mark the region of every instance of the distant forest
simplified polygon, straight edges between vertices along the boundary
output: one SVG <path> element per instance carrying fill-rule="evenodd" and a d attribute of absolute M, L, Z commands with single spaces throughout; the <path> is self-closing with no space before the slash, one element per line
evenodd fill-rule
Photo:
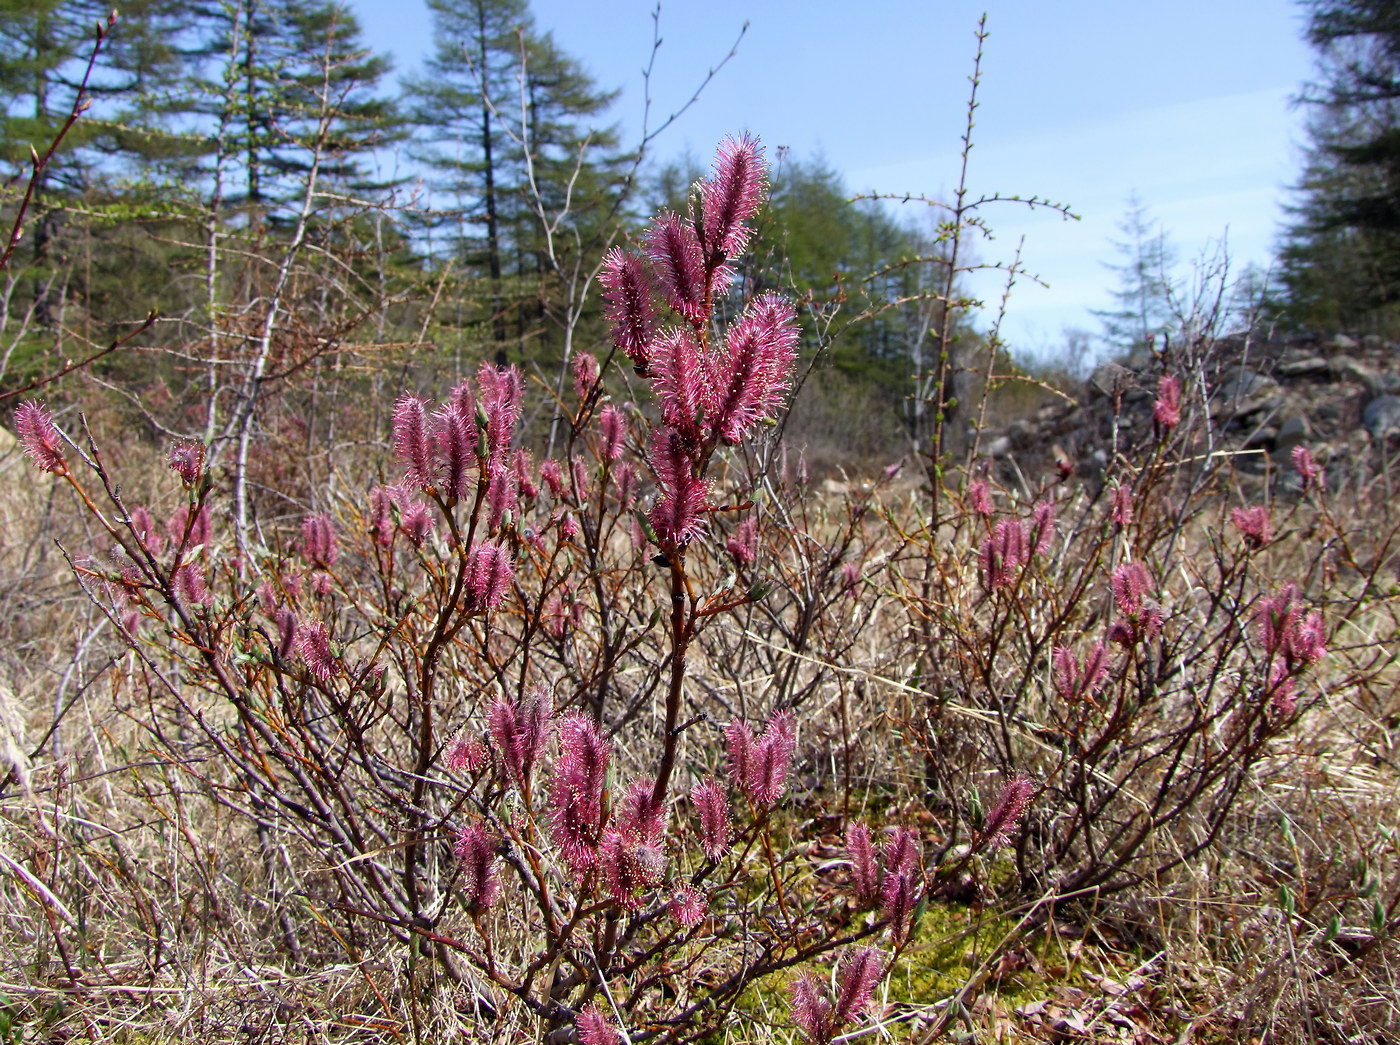
<path fill-rule="evenodd" d="M 592 282 L 605 251 L 627 240 L 658 205 L 682 208 L 698 170 L 662 166 L 609 128 L 613 90 L 594 82 L 532 17 L 525 0 L 430 0 L 437 47 L 396 95 L 387 61 L 367 45 L 351 12 L 338 2 L 133 0 L 96 45 L 95 26 L 108 26 L 108 7 L 85 0 L 17 0 L 0 11 L 0 79 L 9 102 L 0 121 L 5 229 L 23 206 L 22 238 L 11 244 L 0 303 L 0 393 L 9 403 L 76 363 L 108 390 L 112 415 L 158 436 L 230 437 L 254 389 L 261 423 L 297 427 L 321 376 L 401 388 L 490 359 L 519 363 L 542 385 L 562 390 L 570 358 L 579 351 L 608 354 L 606 327 Z M 927 436 L 936 356 L 956 344 L 958 376 L 936 402 L 948 410 L 997 340 L 958 289 L 965 260 L 951 245 L 973 220 L 954 201 L 922 225 L 898 220 L 877 200 L 852 200 L 841 174 L 818 158 L 772 157 L 772 195 L 744 281 L 748 289 L 781 288 L 802 302 L 805 362 L 824 376 L 805 387 L 794 434 L 836 463 L 884 454 Z M 1289 327 L 1394 332 L 1400 299 L 1400 12 L 1389 2 L 1305 3 L 1318 80 L 1304 87 L 1312 145 L 1279 246 L 1279 281 L 1245 285 L 1249 315 Z M 1104 314 L 1101 343 L 1126 353 L 1162 331 L 1201 320 L 1172 280 L 1167 242 L 1136 209 L 1125 222 L 1114 309 Z M 1096 347 L 1070 337 L 1060 360 L 1001 362 L 998 372 L 1060 382 L 1078 377 Z M 394 149 L 414 175 L 395 183 L 377 174 Z"/>

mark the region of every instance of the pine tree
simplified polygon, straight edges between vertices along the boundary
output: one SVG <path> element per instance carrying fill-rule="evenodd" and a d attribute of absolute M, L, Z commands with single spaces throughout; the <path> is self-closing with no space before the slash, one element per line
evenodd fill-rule
<path fill-rule="evenodd" d="M 1115 303 L 1115 308 L 1091 311 L 1102 323 L 1105 341 L 1120 353 L 1129 353 L 1146 346 L 1169 326 L 1173 318 L 1172 300 L 1175 290 L 1172 272 L 1177 263 L 1177 253 L 1163 228 L 1152 221 L 1143 202 L 1134 194 L 1129 197 L 1127 209 L 1118 227 L 1123 238 L 1112 242 L 1115 252 L 1124 260 L 1119 264 L 1107 264 L 1107 268 L 1118 275 L 1118 287 L 1109 292 Z"/>
<path fill-rule="evenodd" d="M 487 316 L 463 316 L 465 326 L 483 323 L 501 361 L 510 342 L 522 340 L 533 328 L 540 302 L 549 296 L 539 281 L 561 266 L 561 237 L 542 243 L 543 229 L 568 207 L 568 221 L 553 233 L 568 232 L 576 248 L 595 238 L 586 231 L 608 221 L 610 190 L 618 181 L 615 135 L 588 125 L 611 105 L 614 95 L 600 90 L 575 62 L 560 50 L 548 34 L 538 34 L 524 0 L 430 0 L 437 46 L 421 74 L 405 84 L 415 103 L 417 157 L 432 171 L 433 205 L 425 224 L 459 267 L 488 281 Z"/>
<path fill-rule="evenodd" d="M 1389 0 L 1308 0 L 1308 39 L 1318 53 L 1319 81 L 1307 87 L 1302 99 L 1312 110 L 1308 128 L 1311 146 L 1280 250 L 1289 314 L 1299 325 L 1392 328 L 1400 321 L 1400 7 Z"/>

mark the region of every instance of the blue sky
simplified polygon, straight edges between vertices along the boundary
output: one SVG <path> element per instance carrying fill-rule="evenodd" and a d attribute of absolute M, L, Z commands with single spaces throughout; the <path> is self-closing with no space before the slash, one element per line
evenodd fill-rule
<path fill-rule="evenodd" d="M 1051 285 L 1047 291 L 1023 281 L 1014 292 L 1005 332 L 1020 350 L 1053 352 L 1065 327 L 1099 329 L 1088 309 L 1107 306 L 1114 276 L 1105 269 L 1130 194 L 1136 193 L 1188 260 L 1227 237 L 1232 266 L 1266 265 L 1300 160 L 1302 114 L 1288 103 L 1312 72 L 1312 54 L 1301 39 L 1302 11 L 1290 0 L 1176 0 L 1170 4 L 1079 0 L 868 0 L 839 4 L 822 0 L 669 0 L 661 9 L 662 46 L 652 86 L 654 119 L 683 104 L 709 68 L 724 58 L 745 22 L 750 24 L 735 54 L 691 111 L 654 145 L 653 157 L 707 156 L 723 136 L 744 129 L 803 158 L 821 153 L 854 190 L 946 196 L 955 184 L 977 18 L 986 11 L 988 31 L 969 180 L 975 193 L 1036 195 L 1066 202 L 1082 219 L 1072 223 L 1009 205 L 988 212 L 997 239 L 976 248 L 984 260 L 1008 260 L 1023 235 L 1025 263 Z M 653 0 L 534 0 L 535 19 L 604 86 L 623 89 L 613 116 L 628 136 L 640 127 L 643 67 L 651 50 Z M 428 10 L 415 0 L 353 0 L 371 45 L 393 52 L 399 72 L 413 71 L 432 40 Z M 978 285 L 984 295 L 1000 295 L 995 285 Z"/>

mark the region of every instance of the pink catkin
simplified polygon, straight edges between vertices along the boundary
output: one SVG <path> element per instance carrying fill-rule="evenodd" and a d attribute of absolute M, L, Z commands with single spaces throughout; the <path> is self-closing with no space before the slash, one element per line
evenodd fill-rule
<path fill-rule="evenodd" d="M 1133 493 L 1131 487 L 1121 484 L 1115 488 L 1110 509 L 1110 518 L 1114 525 L 1120 529 L 1125 528 L 1133 523 L 1134 515 Z"/>
<path fill-rule="evenodd" d="M 1019 569 L 1029 559 L 1029 538 L 1023 522 L 1013 519 L 1004 519 L 996 524 L 992 534 L 982 542 L 979 553 L 979 561 L 983 585 L 989 590 L 996 590 L 1007 587 L 1014 583 Z"/>
<path fill-rule="evenodd" d="M 591 717 L 578 711 L 562 718 L 557 727 L 560 748 L 550 792 L 551 811 L 550 817 L 554 840 L 567 864 L 576 874 L 589 869 L 596 863 L 599 834 L 602 824 L 604 788 L 612 747 Z"/>
<path fill-rule="evenodd" d="M 847 853 L 851 866 L 852 891 L 857 905 L 861 907 L 871 907 L 880 899 L 879 869 L 870 831 L 866 824 L 854 821 L 848 828 L 845 839 Z"/>
<path fill-rule="evenodd" d="M 477 463 L 476 453 L 479 441 L 479 433 L 473 416 L 467 413 L 457 404 L 449 403 L 434 414 L 433 437 L 435 441 L 443 494 L 451 498 L 464 498 L 475 488 L 476 477 L 472 470 Z"/>
<path fill-rule="evenodd" d="M 622 1036 L 618 1030 L 601 1011 L 596 1003 L 591 1003 L 578 1014 L 576 1028 L 580 1045 L 622 1045 Z"/>
<path fill-rule="evenodd" d="M 599 361 L 592 353 L 581 351 L 575 354 L 571 367 L 576 395 L 580 401 L 586 400 L 598 382 L 600 375 Z"/>
<path fill-rule="evenodd" d="M 623 411 L 613 404 L 607 404 L 599 413 L 599 429 L 601 437 L 600 456 L 606 461 L 614 461 L 621 457 L 624 450 L 628 431 L 627 422 Z"/>
<path fill-rule="evenodd" d="M 433 485 L 435 470 L 426 404 L 424 400 L 409 393 L 403 393 L 396 402 L 392 421 L 393 443 L 394 452 L 406 469 L 405 480 L 412 486 L 423 490 Z"/>
<path fill-rule="evenodd" d="M 974 512 L 984 517 L 990 517 L 994 512 L 989 483 L 983 479 L 978 479 L 970 483 L 967 489 L 967 505 Z"/>
<path fill-rule="evenodd" d="M 756 806 L 772 806 L 782 797 L 795 745 L 795 717 L 790 710 L 773 715 L 762 738 L 754 739 L 748 726 L 741 722 L 733 723 L 726 732 L 729 743 L 731 775 L 740 789 Z"/>
<path fill-rule="evenodd" d="M 698 818 L 702 851 L 709 860 L 719 861 L 730 851 L 732 836 L 728 797 L 723 787 L 717 780 L 708 779 L 695 785 L 690 796 Z"/>
<path fill-rule="evenodd" d="M 315 620 L 298 625 L 295 642 L 297 652 L 313 676 L 324 683 L 338 673 L 339 665 L 331 650 L 329 630 L 323 621 Z"/>
<path fill-rule="evenodd" d="M 642 258 L 615 248 L 606 255 L 599 281 L 603 287 L 607 318 L 613 323 L 613 342 L 644 376 L 649 370 L 650 345 L 657 327 L 656 311 L 652 301 L 654 290 L 651 276 Z"/>
<path fill-rule="evenodd" d="M 305 518 L 302 525 L 302 554 L 306 561 L 315 566 L 326 567 L 334 565 L 338 556 L 338 548 L 336 530 L 331 516 L 325 512 Z"/>
<path fill-rule="evenodd" d="M 488 710 L 488 727 L 495 751 L 511 781 L 523 789 L 534 766 L 542 754 L 548 740 L 550 711 L 544 690 L 535 688 L 526 691 L 514 702 L 498 695 Z"/>
<path fill-rule="evenodd" d="M 693 444 L 700 440 L 700 417 L 714 415 L 717 406 L 710 360 L 703 352 L 694 332 L 687 329 L 672 329 L 661 333 L 654 342 L 651 364 L 651 385 L 661 411 L 662 421 Z"/>
<path fill-rule="evenodd" d="M 668 304 L 693 324 L 701 324 L 706 320 L 704 262 L 701 245 L 690 225 L 671 212 L 662 211 L 644 237 L 646 250 L 659 280 L 661 289 Z"/>
<path fill-rule="evenodd" d="M 204 444 L 196 440 L 180 440 L 171 447 L 168 454 L 168 466 L 177 473 L 185 486 L 191 487 L 198 483 L 203 473 L 207 450 Z"/>
<path fill-rule="evenodd" d="M 474 823 L 462 829 L 459 833 L 455 848 L 456 854 L 463 871 L 462 887 L 468 909 L 477 912 L 489 909 L 500 896 L 500 885 L 496 870 L 498 840 L 493 837 L 484 824 Z"/>
<path fill-rule="evenodd" d="M 837 1030 L 833 1017 L 833 1007 L 819 979 L 812 972 L 808 971 L 801 974 L 792 985 L 792 1017 L 811 1045 L 829 1045 Z"/>
<path fill-rule="evenodd" d="M 744 566 L 751 566 L 756 559 L 758 544 L 758 528 L 756 518 L 750 517 L 740 522 L 735 531 L 726 542 L 726 549 L 737 565 Z"/>
<path fill-rule="evenodd" d="M 1180 381 L 1175 375 L 1163 375 L 1159 380 L 1157 390 L 1157 398 L 1154 408 L 1154 420 L 1163 430 L 1170 431 L 1180 423 L 1181 409 L 1180 401 L 1181 387 Z"/>
<path fill-rule="evenodd" d="M 746 223 L 754 216 L 764 199 L 767 179 L 767 169 L 758 139 L 745 134 L 735 138 L 726 138 L 720 145 L 710 177 L 700 183 L 702 227 L 701 242 L 708 264 L 714 265 L 726 257 L 734 257 L 743 252 L 752 230 Z"/>
<path fill-rule="evenodd" d="M 1055 532 L 1055 522 L 1056 516 L 1054 503 L 1043 500 L 1034 505 L 1032 511 L 1031 536 L 1032 550 L 1035 555 L 1042 556 L 1049 552 Z"/>
<path fill-rule="evenodd" d="M 559 500 L 564 492 L 564 484 L 562 467 L 559 461 L 553 458 L 546 458 L 540 465 L 540 477 L 553 499 Z"/>
<path fill-rule="evenodd" d="M 795 312 L 791 303 L 778 295 L 766 294 L 752 302 L 728 332 L 724 352 L 718 361 L 712 379 L 715 390 L 712 426 L 718 438 L 725 443 L 737 444 L 748 430 L 779 407 L 789 386 L 798 337 Z"/>
<path fill-rule="evenodd" d="M 495 544 L 485 544 L 474 547 L 468 559 L 467 588 L 472 607 L 481 610 L 498 608 L 509 592 L 513 578 L 514 566 L 509 554 L 504 548 Z"/>
<path fill-rule="evenodd" d="M 62 441 L 47 405 L 37 401 L 28 401 L 19 405 L 15 411 L 14 418 L 15 428 L 25 451 L 40 470 L 55 474 L 63 474 L 68 470 L 62 450 Z"/>
<path fill-rule="evenodd" d="M 674 889 L 668 905 L 669 914 L 684 928 L 690 928 L 698 924 L 704 919 L 708 906 L 705 895 L 690 884 L 681 884 Z"/>
<path fill-rule="evenodd" d="M 1023 774 L 1016 774 L 1006 781 L 998 798 L 987 817 L 980 835 L 981 845 L 989 850 L 994 850 L 1007 843 L 1028 809 L 1035 793 L 1036 785 L 1033 779 Z"/>
<path fill-rule="evenodd" d="M 1308 448 L 1301 445 L 1294 447 L 1291 456 L 1293 466 L 1303 481 L 1304 489 L 1321 489 L 1325 487 L 1325 475 L 1321 468 Z"/>
<path fill-rule="evenodd" d="M 1230 514 L 1231 523 L 1239 530 L 1249 547 L 1256 549 L 1268 544 L 1272 538 L 1271 520 L 1268 509 L 1262 505 L 1248 508 L 1233 508 Z"/>
<path fill-rule="evenodd" d="M 692 462 L 683 439 L 675 430 L 662 428 L 655 433 L 649 458 L 657 477 L 660 495 L 649 516 L 652 525 L 662 539 L 683 546 L 704 533 L 705 525 L 702 513 L 709 507 L 709 482 L 694 475 Z"/>

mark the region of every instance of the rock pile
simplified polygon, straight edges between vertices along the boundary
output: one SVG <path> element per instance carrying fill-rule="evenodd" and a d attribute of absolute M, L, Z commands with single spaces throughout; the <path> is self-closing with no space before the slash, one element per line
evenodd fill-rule
<path fill-rule="evenodd" d="M 1373 336 L 1357 338 L 1339 334 L 1329 338 L 1309 337 L 1269 340 L 1240 336 L 1225 337 L 1190 360 L 1171 354 L 1099 366 L 1072 401 L 1057 400 L 1010 424 L 1003 433 L 983 436 L 982 451 L 995 471 L 1008 483 L 1031 481 L 1057 468 L 1069 468 L 1090 485 L 1100 482 L 1114 453 L 1130 453 L 1155 439 L 1152 414 L 1158 379 L 1169 372 L 1182 379 L 1183 416 L 1209 422 L 1210 448 L 1231 453 L 1236 470 L 1293 481 L 1289 460 L 1293 448 L 1305 444 L 1326 467 L 1332 489 L 1378 474 L 1394 456 L 1400 468 L 1400 346 Z"/>

